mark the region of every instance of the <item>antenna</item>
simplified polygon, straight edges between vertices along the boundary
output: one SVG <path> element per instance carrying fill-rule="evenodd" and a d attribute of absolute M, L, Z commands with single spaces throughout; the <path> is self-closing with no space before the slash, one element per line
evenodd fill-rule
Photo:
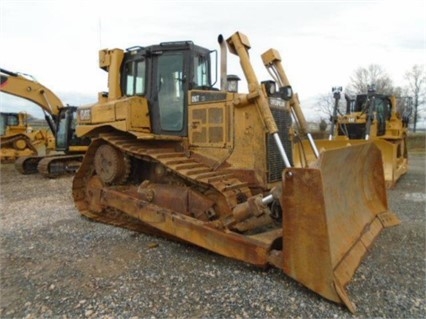
<path fill-rule="evenodd" d="M 101 17 L 99 17 L 98 20 L 98 28 L 99 44 L 99 49 L 102 49 L 102 28 Z"/>

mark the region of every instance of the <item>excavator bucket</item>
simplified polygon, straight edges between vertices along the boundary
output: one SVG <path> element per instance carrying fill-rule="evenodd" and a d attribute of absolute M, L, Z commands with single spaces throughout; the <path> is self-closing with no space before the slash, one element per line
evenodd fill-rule
<path fill-rule="evenodd" d="M 394 187 L 398 179 L 407 172 L 408 168 L 407 152 L 405 142 L 406 141 L 396 140 L 395 143 L 382 139 L 375 139 L 370 143 L 374 143 L 378 147 L 381 152 L 383 164 L 385 182 L 386 184 L 386 188 L 390 188 Z M 294 163 L 296 167 L 303 167 L 308 165 L 316 160 L 315 156 L 307 140 L 305 140 L 300 143 L 295 144 L 294 151 Z M 348 146 L 369 143 L 371 141 L 363 140 L 315 140 L 315 143 L 319 151 L 335 149 Z"/>
<path fill-rule="evenodd" d="M 345 304 L 351 312 L 355 312 L 355 306 L 351 301 L 345 289 L 368 249 L 383 228 L 396 225 L 400 223 L 396 215 L 388 210 L 382 160 L 380 150 L 372 143 L 363 143 L 358 145 L 323 151 L 317 161 L 307 168 L 289 168 L 284 170 L 281 204 L 285 208 L 283 214 L 283 269 L 286 274 L 329 300 Z"/>

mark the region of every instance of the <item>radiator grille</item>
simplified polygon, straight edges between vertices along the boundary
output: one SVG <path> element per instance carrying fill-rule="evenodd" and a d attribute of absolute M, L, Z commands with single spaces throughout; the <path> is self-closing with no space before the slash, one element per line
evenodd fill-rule
<path fill-rule="evenodd" d="M 351 123 L 349 124 L 341 124 L 338 128 L 338 135 L 347 135 L 349 139 L 363 139 L 365 138 L 366 130 L 366 124 L 364 123 Z"/>
<path fill-rule="evenodd" d="M 293 166 L 293 162 L 292 145 L 290 138 L 289 132 L 292 125 L 292 121 L 290 112 L 287 108 L 279 107 L 271 107 L 271 111 L 277 125 L 279 131 L 279 135 L 282 142 L 283 146 L 291 165 Z M 268 151 L 267 149 L 268 163 L 268 182 L 270 183 L 275 182 L 281 180 L 281 176 L 282 172 L 285 167 L 284 162 L 279 151 L 274 139 L 271 135 L 267 135 L 267 143 Z"/>

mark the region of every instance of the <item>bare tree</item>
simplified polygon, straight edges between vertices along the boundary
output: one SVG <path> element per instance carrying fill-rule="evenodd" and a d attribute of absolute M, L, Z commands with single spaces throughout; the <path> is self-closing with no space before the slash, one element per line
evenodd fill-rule
<path fill-rule="evenodd" d="M 321 113 L 326 115 L 329 119 L 332 116 L 333 112 L 334 105 L 334 101 L 333 97 L 331 93 L 327 94 L 321 94 L 317 96 L 316 102 L 316 106 L 315 110 Z"/>
<path fill-rule="evenodd" d="M 408 95 L 412 97 L 413 109 L 414 112 L 413 117 L 413 132 L 416 132 L 416 125 L 418 120 L 419 106 L 424 105 L 425 101 L 425 89 L 426 79 L 424 67 L 421 65 L 414 65 L 411 70 L 410 70 L 405 73 L 405 79 L 407 82 L 406 90 Z"/>
<path fill-rule="evenodd" d="M 331 92 L 327 94 L 321 94 L 317 96 L 316 102 L 316 106 L 315 110 L 321 113 L 326 115 L 329 120 L 332 118 L 335 104 L 335 100 L 332 93 Z M 338 103 L 338 113 L 343 114 L 345 113 L 346 103 L 345 99 L 344 99 L 343 95 L 342 95 Z"/>
<path fill-rule="evenodd" d="M 380 94 L 393 94 L 394 89 L 392 80 L 382 66 L 375 64 L 371 64 L 366 68 L 360 67 L 354 71 L 352 76 L 350 77 L 350 81 L 346 88 L 346 90 L 350 95 L 354 95 L 367 93 L 370 85 L 375 85 L 376 92 Z"/>

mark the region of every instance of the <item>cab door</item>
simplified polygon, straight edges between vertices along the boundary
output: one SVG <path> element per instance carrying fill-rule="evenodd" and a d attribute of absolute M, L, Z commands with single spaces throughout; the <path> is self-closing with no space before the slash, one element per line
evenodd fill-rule
<path fill-rule="evenodd" d="M 166 52 L 156 56 L 154 60 L 153 72 L 152 95 L 150 101 L 151 105 L 150 108 L 153 131 L 156 134 L 182 136 L 187 136 L 187 98 L 186 94 L 187 90 L 187 74 L 184 51 L 175 52 L 174 51 Z"/>

